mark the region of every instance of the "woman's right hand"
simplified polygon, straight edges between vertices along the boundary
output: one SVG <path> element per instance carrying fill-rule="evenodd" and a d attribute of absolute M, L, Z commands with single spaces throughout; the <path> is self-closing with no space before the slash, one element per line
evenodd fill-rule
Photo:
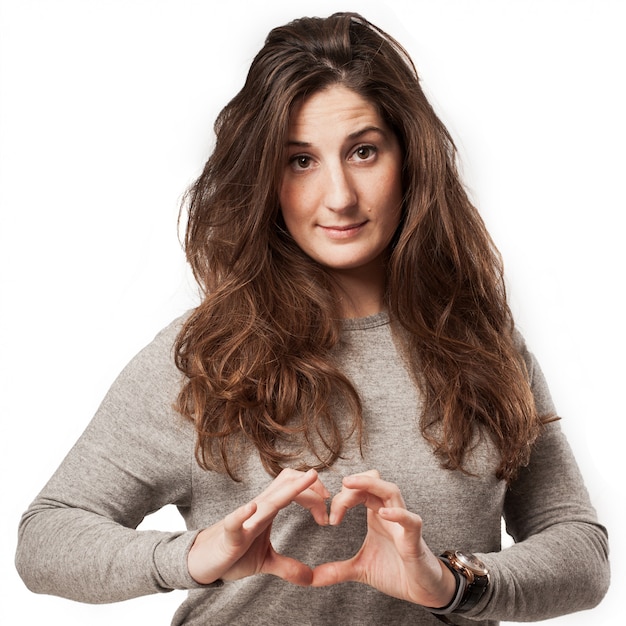
<path fill-rule="evenodd" d="M 278 553 L 273 549 L 270 539 L 272 522 L 280 510 L 295 502 L 308 509 L 317 523 L 321 525 L 329 524 L 325 500 L 331 496 L 320 480 L 315 469 L 305 472 L 285 468 L 258 497 L 232 512 L 221 521 L 199 533 L 188 555 L 188 570 L 195 581 L 201 584 L 209 584 L 219 579 L 227 581 L 240 579 L 258 573 L 272 574 L 294 584 L 306 586 L 312 582 L 312 571 L 310 567 L 296 560 Z"/>

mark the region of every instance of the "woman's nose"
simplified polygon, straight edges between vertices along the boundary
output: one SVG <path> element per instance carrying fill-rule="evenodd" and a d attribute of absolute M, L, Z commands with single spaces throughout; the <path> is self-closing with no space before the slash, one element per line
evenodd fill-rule
<path fill-rule="evenodd" d="M 326 207 L 335 212 L 341 212 L 353 208 L 357 202 L 357 195 L 355 187 L 349 175 L 341 164 L 330 167 L 323 183 L 325 186 L 324 194 Z"/>

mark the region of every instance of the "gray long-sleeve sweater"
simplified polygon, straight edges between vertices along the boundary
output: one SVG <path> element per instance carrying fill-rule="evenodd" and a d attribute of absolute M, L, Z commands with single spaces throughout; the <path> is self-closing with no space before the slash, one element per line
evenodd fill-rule
<path fill-rule="evenodd" d="M 425 608 L 389 597 L 362 584 L 348 583 L 321 589 L 297 587 L 265 574 L 210 588 L 197 585 L 187 572 L 186 555 L 199 529 L 209 526 L 262 491 L 271 480 L 254 453 L 248 457 L 240 484 L 219 473 L 202 471 L 194 460 L 194 428 L 171 408 L 181 384 L 181 375 L 174 365 L 172 348 L 181 320 L 172 323 L 124 369 L 108 393 L 92 422 L 22 519 L 16 563 L 21 575 L 31 590 L 99 604 L 175 589 L 189 589 L 188 597 L 174 616 L 172 624 L 361 624 L 440 624 Z M 420 396 L 398 352 L 387 315 L 346 321 L 339 360 L 362 397 L 367 438 L 362 458 L 355 446 L 321 478 L 332 493 L 339 490 L 342 476 L 373 468 L 400 488 L 408 508 L 424 518 L 424 537 L 435 554 L 451 548 L 478 553 L 491 569 L 491 585 L 479 604 L 462 618 L 454 617 L 457 624 L 479 623 L 492 626 L 500 620 L 531 621 L 589 608 L 601 600 L 609 583 L 606 530 L 598 523 L 572 454 L 558 423 L 549 424 L 535 447 L 530 464 L 510 487 L 493 477 L 498 455 L 487 438 L 479 442 L 470 459 L 471 476 L 441 468 L 419 431 Z M 311 565 L 350 557 L 358 550 L 365 533 L 365 510 L 352 509 L 340 527 L 317 527 L 306 510 L 294 504 L 280 513 L 273 525 L 272 542 L 276 549 Z M 176 504 L 189 530 L 172 533 L 134 530 L 146 515 L 168 504 Z M 531 355 L 522 347 L 531 374 L 533 391 L 540 413 L 554 412 L 543 376 Z M 517 544 L 501 551 L 501 517 Z"/>

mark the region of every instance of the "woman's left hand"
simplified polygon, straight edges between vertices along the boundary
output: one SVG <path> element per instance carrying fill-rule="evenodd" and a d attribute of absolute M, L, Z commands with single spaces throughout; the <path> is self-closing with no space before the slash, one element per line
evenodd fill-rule
<path fill-rule="evenodd" d="M 450 603 L 455 592 L 456 582 L 454 576 L 427 546 L 422 536 L 422 518 L 406 509 L 401 493 L 396 485 L 382 480 L 375 469 L 364 473 L 344 478 L 342 490 L 332 500 L 330 512 L 330 525 L 339 525 L 348 510 L 362 503 L 367 507 L 367 532 L 364 542 L 356 555 L 348 560 L 322 564 L 313 570 L 313 586 L 327 586 L 342 582 L 355 581 L 367 584 L 389 595 L 429 607 L 438 608 Z"/>

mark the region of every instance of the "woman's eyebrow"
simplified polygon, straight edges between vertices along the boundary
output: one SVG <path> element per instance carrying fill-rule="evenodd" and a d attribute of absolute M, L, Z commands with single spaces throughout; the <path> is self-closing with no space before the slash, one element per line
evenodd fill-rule
<path fill-rule="evenodd" d="M 363 135 L 368 133 L 373 132 L 386 136 L 387 133 L 381 128 L 376 126 L 370 125 L 372 126 L 368 126 L 349 134 L 348 137 L 350 139 L 357 139 Z"/>
<path fill-rule="evenodd" d="M 350 133 L 346 138 L 352 140 L 357 139 L 366 134 L 370 132 L 374 132 L 384 136 L 388 135 L 383 128 L 371 125 L 373 126 L 368 126 Z M 289 139 L 287 143 L 288 146 L 300 147 L 305 148 L 314 145 L 310 142 L 292 139 Z"/>
<path fill-rule="evenodd" d="M 287 145 L 288 146 L 303 147 L 310 147 L 312 144 L 309 142 L 302 141 L 296 140 L 288 140 Z"/>

